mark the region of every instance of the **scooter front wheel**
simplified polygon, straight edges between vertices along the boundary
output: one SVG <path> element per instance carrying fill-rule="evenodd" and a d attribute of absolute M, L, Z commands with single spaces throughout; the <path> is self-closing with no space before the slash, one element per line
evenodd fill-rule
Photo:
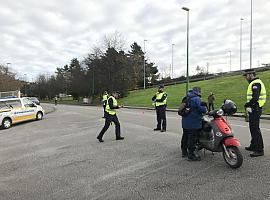
<path fill-rule="evenodd" d="M 240 167 L 242 165 L 243 161 L 243 157 L 239 149 L 237 148 L 239 147 L 231 146 L 227 146 L 229 147 L 225 147 L 226 149 L 227 150 L 223 149 L 223 157 L 225 161 L 230 167 L 235 169 Z"/>

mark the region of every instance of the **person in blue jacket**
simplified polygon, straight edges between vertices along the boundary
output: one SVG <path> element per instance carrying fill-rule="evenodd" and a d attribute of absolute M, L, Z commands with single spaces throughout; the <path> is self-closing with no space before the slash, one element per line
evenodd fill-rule
<path fill-rule="evenodd" d="M 182 127 L 184 131 L 184 134 L 186 134 L 188 155 L 188 160 L 193 161 L 201 160 L 200 159 L 200 157 L 194 153 L 196 146 L 196 142 L 201 129 L 202 129 L 202 118 L 203 114 L 207 112 L 207 105 L 206 103 L 201 101 L 201 88 L 199 87 L 195 87 L 191 90 L 190 90 L 187 96 L 188 98 L 188 105 L 191 109 L 190 113 L 186 116 L 182 116 Z"/>

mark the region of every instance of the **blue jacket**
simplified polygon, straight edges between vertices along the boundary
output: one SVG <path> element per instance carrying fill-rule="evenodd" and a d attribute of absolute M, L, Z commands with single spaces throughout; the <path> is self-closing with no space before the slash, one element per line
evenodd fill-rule
<path fill-rule="evenodd" d="M 191 112 L 187 115 L 188 116 L 182 117 L 182 128 L 187 129 L 201 129 L 202 127 L 202 119 L 203 113 L 206 113 L 207 111 L 207 110 L 205 106 L 201 106 L 201 100 L 200 95 L 198 95 L 196 91 L 190 90 L 188 94 L 189 99 L 188 104 L 191 109 Z"/>

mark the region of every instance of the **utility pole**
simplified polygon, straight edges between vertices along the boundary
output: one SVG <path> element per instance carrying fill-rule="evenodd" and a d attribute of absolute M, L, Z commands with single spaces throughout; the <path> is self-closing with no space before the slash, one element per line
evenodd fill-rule
<path fill-rule="evenodd" d="M 186 95 L 188 94 L 189 86 L 189 11 L 190 9 L 186 7 L 181 8 L 186 11 L 187 11 L 187 73 L 186 77 L 187 75 L 186 88 Z"/>
<path fill-rule="evenodd" d="M 173 63 L 174 59 L 173 61 L 174 51 L 174 45 L 176 44 L 172 44 L 172 65 L 171 63 L 172 70 L 172 74 L 171 78 L 173 79 L 174 75 L 173 67 Z"/>

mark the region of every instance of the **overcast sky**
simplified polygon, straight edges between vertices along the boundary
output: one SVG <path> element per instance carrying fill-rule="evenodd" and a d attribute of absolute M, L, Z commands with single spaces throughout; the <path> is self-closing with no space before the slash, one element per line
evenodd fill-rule
<path fill-rule="evenodd" d="M 37 0 L 0 0 L 0 63 L 4 64 L 9 62 L 12 69 L 29 80 L 41 73 L 53 74 L 56 68 L 68 64 L 72 58 L 76 57 L 81 60 L 97 45 L 103 40 L 104 35 L 113 33 L 118 30 L 126 41 L 126 51 L 134 41 L 143 47 L 143 42 L 146 38 L 146 50 L 147 58 L 158 65 L 160 72 L 168 74 L 172 59 L 172 43 L 174 43 L 174 76 L 184 75 L 186 66 L 186 26 L 187 12 L 181 9 L 184 5 L 190 9 L 190 69 L 194 72 L 197 65 L 206 66 L 209 62 L 209 72 L 229 71 L 230 65 L 229 50 L 232 55 L 232 70 L 239 69 L 240 18 L 244 18 L 243 25 L 243 68 L 249 68 L 250 0 L 131 0 L 47 0 L 43 1 Z M 270 25 L 269 20 L 270 0 L 255 0 L 253 4 L 253 66 L 256 67 L 263 63 L 270 63 Z"/>

